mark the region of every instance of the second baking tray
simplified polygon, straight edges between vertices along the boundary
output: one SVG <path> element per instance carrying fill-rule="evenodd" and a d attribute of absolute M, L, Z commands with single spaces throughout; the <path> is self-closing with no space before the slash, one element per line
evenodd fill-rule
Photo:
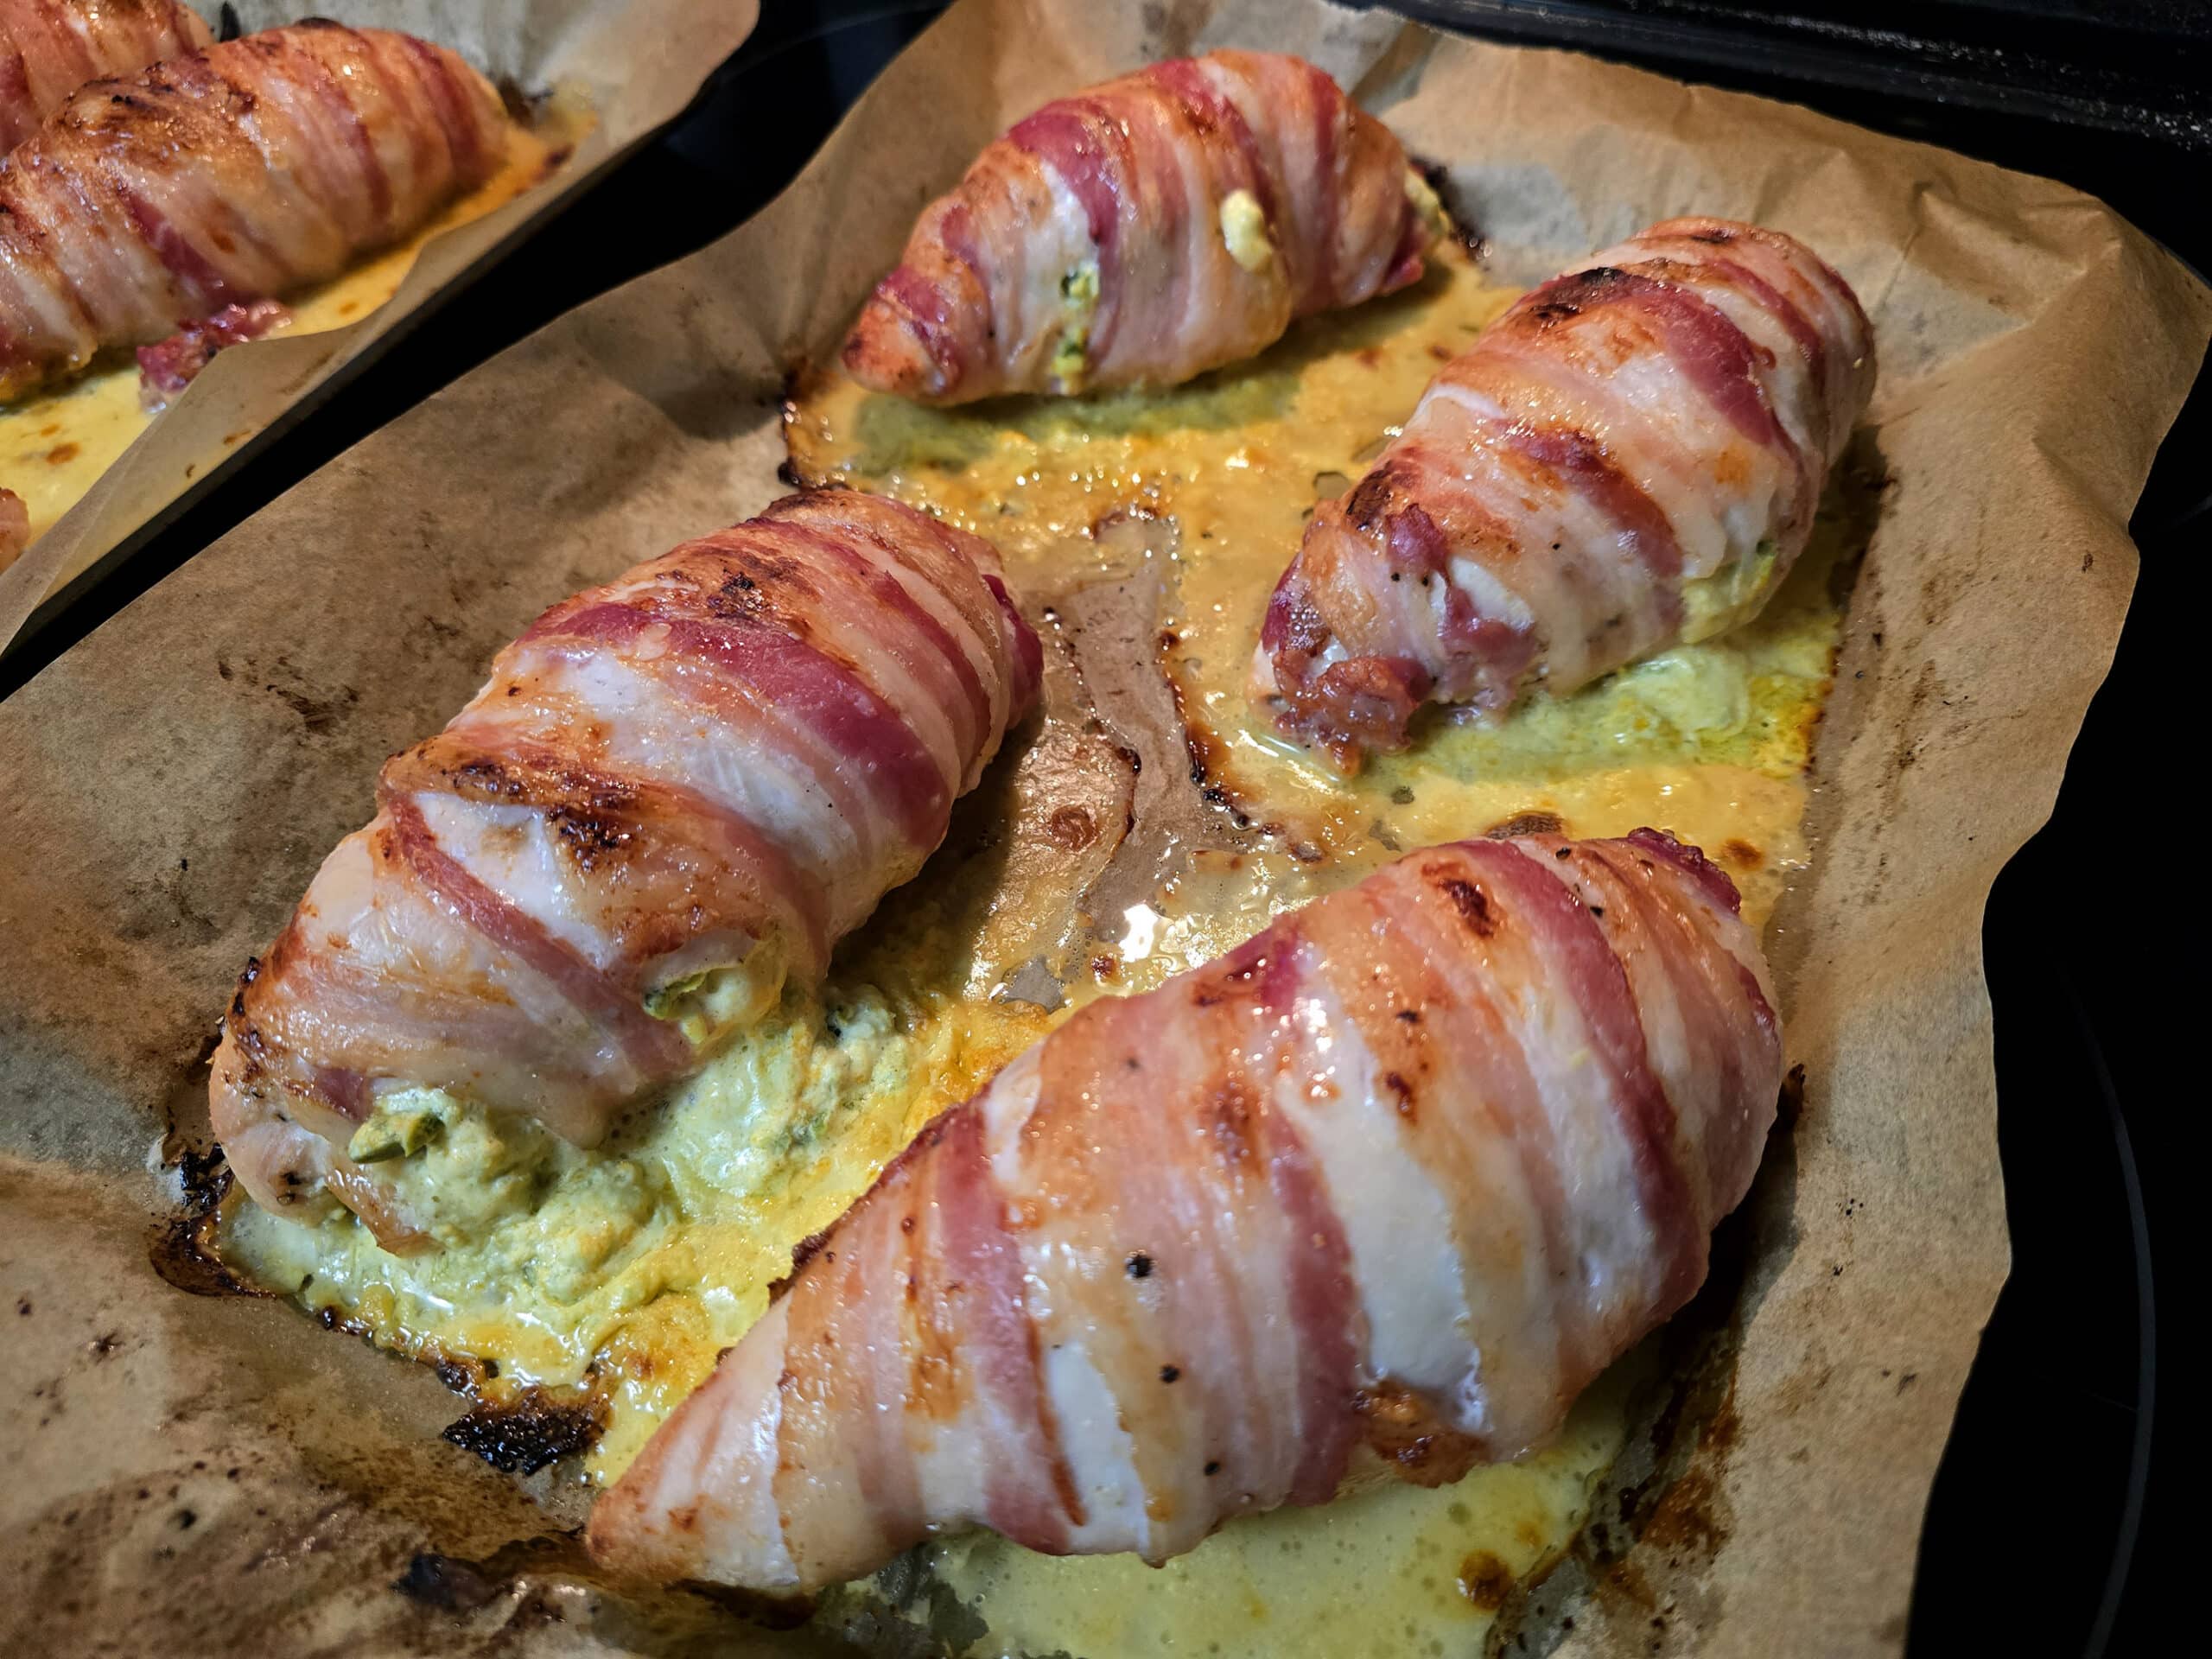
<path fill-rule="evenodd" d="M 98 579 L 188 505 L 232 476 L 276 435 L 330 396 L 423 317 L 505 256 L 611 164 L 685 108 L 709 73 L 742 43 L 758 19 L 758 0 L 532 0 L 493 8 L 447 0 L 369 0 L 346 9 L 348 23 L 399 29 L 454 48 L 503 87 L 541 105 L 550 167 L 540 180 L 501 206 L 430 238 L 391 298 L 356 321 L 317 332 L 282 334 L 226 352 L 143 429 L 51 526 L 33 522 L 39 538 L 0 575 L 0 652 L 37 609 L 72 585 Z M 311 9 L 302 0 L 251 0 L 224 9 L 224 23 L 248 31 L 289 22 Z"/>

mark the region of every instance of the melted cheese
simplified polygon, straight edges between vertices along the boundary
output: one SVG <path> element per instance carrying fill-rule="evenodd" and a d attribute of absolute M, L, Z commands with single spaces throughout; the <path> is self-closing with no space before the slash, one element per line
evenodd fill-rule
<path fill-rule="evenodd" d="M 796 1243 L 834 1218 L 923 1124 L 1065 1015 L 996 999 L 1048 937 L 1071 1000 L 1147 988 L 1241 942 L 1279 912 L 1348 882 L 1402 850 L 1545 811 L 1581 836 L 1663 825 L 1713 852 L 1763 918 L 1802 860 L 1803 772 L 1840 631 L 1833 575 L 1853 531 L 1833 515 L 1780 594 L 1747 625 L 1490 723 L 1430 720 L 1414 748 L 1346 781 L 1278 739 L 1246 703 L 1243 681 L 1267 599 L 1316 497 L 1348 487 L 1433 372 L 1510 301 L 1452 247 L 1421 285 L 1352 313 L 1309 321 L 1263 357 L 1177 390 L 925 410 L 830 378 L 794 406 L 787 435 L 800 472 L 883 489 L 990 536 L 1031 599 L 1153 569 L 1166 576 L 1163 661 L 1234 810 L 1274 831 L 1248 853 L 1198 852 L 1169 884 L 1087 930 L 1062 917 L 1084 878 L 1039 819 L 1060 816 L 1007 764 L 994 769 L 925 878 L 892 895 L 816 995 L 790 988 L 774 1014 L 590 1154 L 531 1127 L 447 1103 L 396 1177 L 438 1205 L 443 1249 L 404 1260 L 385 1255 L 349 1216 L 305 1229 L 235 1204 L 226 1213 L 227 1255 L 264 1283 L 339 1313 L 401 1351 L 496 1357 L 503 1381 L 587 1384 L 608 1399 L 612 1425 L 590 1467 L 608 1478 L 759 1313 Z M 1320 1509 L 1245 1518 L 1157 1572 L 1125 1557 L 1045 1559 L 984 1535 L 928 1547 L 914 1599 L 891 1607 L 880 1582 L 827 1599 L 823 1618 L 952 1619 L 969 1652 L 1413 1654 L 1477 1651 L 1505 1591 L 1567 1548 L 1625 1432 L 1618 1367 L 1546 1452 L 1438 1491 L 1388 1484 Z M 978 856 L 986 825 L 1010 851 Z"/>
<path fill-rule="evenodd" d="M 0 480 L 24 499 L 34 542 L 65 514 L 158 416 L 141 408 L 137 360 L 128 350 L 103 354 L 88 372 L 61 385 L 0 407 Z M 556 100 L 545 118 L 532 128 L 508 126 L 506 162 L 483 186 L 454 202 L 410 237 L 289 301 L 292 317 L 271 334 L 313 334 L 353 324 L 390 300 L 430 238 L 493 211 L 544 178 L 588 124 L 583 115 Z M 240 431 L 232 442 L 252 435 Z"/>
<path fill-rule="evenodd" d="M 395 1112 L 434 1114 L 442 1127 L 408 1154 L 378 1163 L 416 1212 L 429 1214 L 440 1248 L 406 1258 L 386 1254 L 353 1216 L 339 1211 L 311 1226 L 275 1217 L 238 1198 L 225 1206 L 219 1243 L 225 1258 L 259 1284 L 355 1324 L 380 1344 L 423 1358 L 468 1356 L 498 1361 L 500 1390 L 535 1384 L 592 1388 L 609 1397 L 610 1431 L 593 1452 L 593 1471 L 610 1478 L 766 1306 L 768 1286 L 788 1271 L 793 1246 L 835 1220 L 931 1117 L 968 1096 L 1049 1026 L 1041 1010 L 965 995 L 964 933 L 938 901 L 908 888 L 887 904 L 865 942 L 840 958 L 818 993 L 786 990 L 775 1010 L 658 1105 L 637 1114 L 594 1151 L 580 1152 L 525 1117 L 486 1112 L 435 1090 L 407 1090 Z"/>
<path fill-rule="evenodd" d="M 1582 1395 L 1554 1443 L 1517 1463 L 1478 1469 L 1459 1483 L 1431 1490 L 1392 1484 L 1352 1493 L 1319 1509 L 1283 1510 L 1234 1519 L 1192 1551 L 1154 1569 L 1132 1554 L 1055 1558 L 1033 1554 L 985 1531 L 924 1547 L 914 1592 L 887 1606 L 881 1581 L 845 1587 L 826 1598 L 817 1618 L 872 1649 L 867 1619 L 886 1616 L 933 1630 L 952 1652 L 979 1656 L 1065 1653 L 1088 1659 L 1152 1659 L 1168 1653 L 1213 1658 L 1458 1659 L 1479 1653 L 1512 1587 L 1554 1564 L 1590 1516 L 1596 1481 L 1621 1450 L 1633 1362 L 1624 1362 Z M 971 1635 L 979 1617 L 988 1634 Z"/>

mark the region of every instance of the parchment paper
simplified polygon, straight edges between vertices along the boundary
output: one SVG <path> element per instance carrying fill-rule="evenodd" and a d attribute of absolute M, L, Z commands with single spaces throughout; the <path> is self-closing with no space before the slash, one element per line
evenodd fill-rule
<path fill-rule="evenodd" d="M 631 1599 L 594 1583 L 563 1537 L 579 1495 L 544 1475 L 527 1492 L 431 1435 L 460 1408 L 428 1372 L 321 1334 L 288 1306 L 183 1296 L 147 1268 L 164 1124 L 198 1114 L 214 1018 L 243 957 L 273 933 L 327 847 L 369 814 L 374 766 L 464 701 L 494 650 L 547 602 L 772 497 L 780 378 L 797 353 L 825 350 L 923 204 L 994 132 L 1045 98 L 1154 55 L 1234 41 L 1308 53 L 1436 160 L 1506 276 L 1528 279 L 1662 215 L 1692 210 L 1759 219 L 1802 235 L 1845 270 L 1873 313 L 1884 372 L 1862 447 L 1889 474 L 1819 751 L 1813 872 L 1787 897 L 1769 935 L 1805 1100 L 1780 1130 L 1704 1311 L 1723 1327 L 1698 1382 L 1636 1455 L 1659 1472 L 1617 1503 L 1624 1522 L 1544 1589 L 1525 1634 L 1567 1654 L 1885 1654 L 1901 1649 L 1919 1518 L 1958 1394 L 2007 1262 L 1979 922 L 1994 873 L 2045 817 L 2085 704 L 2107 669 L 2137 569 L 2125 521 L 2212 331 L 2212 297 L 2140 234 L 2081 194 L 1779 106 L 1554 53 L 1481 46 L 1313 3 L 1091 7 L 1070 0 L 965 0 L 886 73 L 790 193 L 723 243 L 561 319 L 342 456 L 143 597 L 0 708 L 0 1099 L 1 1436 L 15 1465 L 0 1493 L 1 1624 L 69 1652 L 166 1633 L 172 1652 L 214 1652 L 245 1631 L 266 1650 L 649 1651 L 805 1651 L 808 1636 L 758 1633 L 696 1595 Z"/>
<path fill-rule="evenodd" d="M 0 651 L 38 606 L 186 496 L 208 488 L 330 391 L 334 376 L 362 365 L 417 312 L 490 266 L 613 161 L 682 111 L 709 72 L 747 40 L 758 19 L 759 0 L 365 0 L 321 7 L 308 0 L 245 0 L 235 7 L 247 33 L 320 14 L 354 25 L 401 29 L 454 49 L 493 80 L 536 97 L 557 88 L 579 96 L 593 124 L 555 173 L 509 203 L 429 240 L 391 300 L 356 322 L 336 329 L 272 338 L 222 353 L 98 480 L 94 487 L 0 576 Z"/>

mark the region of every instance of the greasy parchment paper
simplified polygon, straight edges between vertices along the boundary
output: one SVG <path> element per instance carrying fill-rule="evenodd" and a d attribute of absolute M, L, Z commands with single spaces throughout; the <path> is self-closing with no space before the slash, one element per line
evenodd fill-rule
<path fill-rule="evenodd" d="M 245 0 L 235 8 L 247 33 L 321 14 L 356 26 L 399 28 L 454 49 L 495 82 L 537 96 L 557 90 L 582 105 L 592 124 L 550 176 L 509 203 L 429 241 L 391 300 L 353 324 L 317 333 L 281 335 L 222 353 L 29 550 L 0 574 L 0 651 L 42 601 L 85 573 L 189 493 L 207 486 L 308 408 L 340 372 L 359 365 L 423 307 L 487 267 L 612 162 L 683 111 L 710 72 L 752 33 L 760 0 L 357 0 L 322 6 L 308 0 Z"/>
<path fill-rule="evenodd" d="M 2007 1262 L 1979 922 L 1996 870 L 2045 817 L 2087 701 L 2107 668 L 2137 569 L 2125 521 L 2212 331 L 2212 296 L 2137 232 L 2081 194 L 1779 106 L 1551 52 L 1496 48 L 1307 2 L 1094 8 L 1070 0 L 964 0 L 886 73 L 786 196 L 724 242 L 561 319 L 337 459 L 122 613 L 0 708 L 0 1436 L 14 1463 L 0 1497 L 0 1624 L 69 1652 L 164 1633 L 170 1651 L 282 1650 L 808 1651 L 821 1637 L 759 1630 L 700 1595 L 627 1596 L 592 1581 L 567 1534 L 582 1504 L 571 1475 L 513 1483 L 434 1436 L 461 1408 L 429 1373 L 321 1332 L 286 1305 L 182 1294 L 149 1268 L 165 1125 L 196 1121 L 215 1016 L 245 955 L 271 936 L 327 846 L 369 814 L 375 765 L 460 705 L 494 650 L 547 602 L 772 497 L 780 378 L 797 354 L 825 351 L 922 205 L 998 129 L 1046 97 L 1157 54 L 1234 41 L 1306 52 L 1450 175 L 1504 276 L 1527 280 L 1657 217 L 1689 209 L 1763 220 L 1806 237 L 1851 277 L 1875 319 L 1883 375 L 1861 447 L 1888 474 L 1820 748 L 1812 863 L 1769 932 L 1804 1104 L 1777 1133 L 1714 1290 L 1725 1340 L 1693 1409 L 1662 1413 L 1658 1463 L 1604 1552 L 1554 1577 L 1526 1630 L 1531 1647 L 1569 1653 L 1883 1654 L 1901 1649 L 1919 1519 L 1957 1396 Z M 1166 762 L 1144 767 L 1137 817 L 1181 810 Z M 1122 734 L 1172 757 L 1172 730 Z"/>

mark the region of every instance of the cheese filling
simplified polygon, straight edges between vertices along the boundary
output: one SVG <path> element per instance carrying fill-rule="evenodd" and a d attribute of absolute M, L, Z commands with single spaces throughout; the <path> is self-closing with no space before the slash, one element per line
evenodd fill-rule
<path fill-rule="evenodd" d="M 1059 340 L 1051 359 L 1051 373 L 1055 388 L 1063 394 L 1071 395 L 1081 392 L 1087 367 L 1087 350 L 1099 296 L 1099 268 L 1095 257 L 1072 268 L 1063 276 L 1060 285 L 1063 320 Z"/>
<path fill-rule="evenodd" d="M 1229 194 L 1221 202 L 1218 216 L 1224 242 L 1234 261 L 1247 272 L 1256 273 L 1267 268 L 1276 254 L 1265 215 L 1253 193 L 1241 188 Z"/>

